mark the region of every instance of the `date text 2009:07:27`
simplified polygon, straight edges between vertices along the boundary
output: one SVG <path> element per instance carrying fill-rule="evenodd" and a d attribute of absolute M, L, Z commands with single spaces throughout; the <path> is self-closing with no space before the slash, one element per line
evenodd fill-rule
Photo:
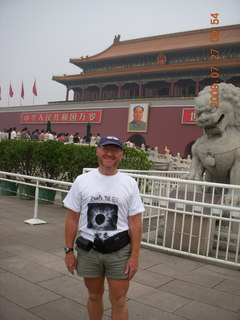
<path fill-rule="evenodd" d="M 219 68 L 217 68 L 217 64 L 220 59 L 221 59 L 219 50 L 214 49 L 210 47 L 210 59 L 212 60 L 212 64 L 214 64 L 214 66 L 210 66 L 210 76 L 213 80 L 214 78 L 214 83 L 209 87 L 211 88 L 210 95 L 211 95 L 210 100 L 210 106 L 213 107 L 219 107 L 219 97 L 218 99 L 219 91 L 219 85 L 216 83 L 221 81 L 220 80 Z M 214 30 L 214 27 L 210 32 L 210 41 L 213 43 L 218 43 L 219 41 L 219 30 Z M 219 20 L 218 18 L 219 14 L 217 13 L 213 13 L 209 16 L 211 16 L 210 23 L 212 25 L 218 25 L 220 21 Z"/>

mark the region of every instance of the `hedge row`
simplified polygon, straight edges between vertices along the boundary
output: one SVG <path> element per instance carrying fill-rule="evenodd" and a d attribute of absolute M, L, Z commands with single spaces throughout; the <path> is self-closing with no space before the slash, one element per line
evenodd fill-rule
<path fill-rule="evenodd" d="M 59 141 L 50 140 L 42 142 L 23 140 L 2 140 L 0 143 L 0 171 L 3 171 L 17 173 L 25 175 L 36 176 L 51 179 L 55 179 L 72 182 L 82 172 L 84 167 L 95 168 L 98 166 L 96 154 L 96 147 L 92 146 L 80 146 L 73 144 L 64 144 L 63 142 Z M 147 170 L 151 168 L 151 163 L 148 159 L 147 155 L 142 151 L 132 148 L 124 147 L 124 157 L 121 162 L 119 168 L 126 169 L 130 169 Z"/>

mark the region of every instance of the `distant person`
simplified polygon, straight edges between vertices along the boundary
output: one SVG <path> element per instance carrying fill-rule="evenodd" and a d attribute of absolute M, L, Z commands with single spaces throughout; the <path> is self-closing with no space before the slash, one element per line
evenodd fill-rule
<path fill-rule="evenodd" d="M 48 140 L 53 140 L 53 135 L 51 131 L 49 131 L 47 132 L 48 136 Z"/>
<path fill-rule="evenodd" d="M 80 143 L 79 132 L 77 132 L 74 134 L 73 141 L 75 143 Z"/>
<path fill-rule="evenodd" d="M 133 119 L 129 124 L 129 130 L 134 131 L 146 131 L 146 122 L 142 121 L 143 114 L 144 112 L 144 108 L 140 105 L 136 106 L 135 106 L 133 110 Z"/>
<path fill-rule="evenodd" d="M 45 131 L 43 130 L 41 130 L 41 134 L 40 132 L 38 139 L 40 141 L 44 141 L 45 133 Z"/>
<path fill-rule="evenodd" d="M 38 140 L 39 136 L 39 130 L 37 129 L 32 133 L 31 140 Z"/>
<path fill-rule="evenodd" d="M 6 128 L 5 127 L 1 133 L 1 139 L 0 140 L 7 140 L 9 137 L 8 132 Z"/>
<path fill-rule="evenodd" d="M 28 131 L 27 127 L 26 127 L 22 129 L 21 135 L 21 139 L 27 140 L 28 138 Z"/>
<path fill-rule="evenodd" d="M 69 133 L 63 133 L 63 135 L 65 142 L 69 142 Z"/>
<path fill-rule="evenodd" d="M 96 140 L 95 141 L 98 146 L 98 144 L 101 138 L 100 133 L 97 133 Z"/>
<path fill-rule="evenodd" d="M 10 137 L 10 139 L 16 139 L 17 137 L 16 131 L 16 127 L 14 127 L 11 132 Z"/>
<path fill-rule="evenodd" d="M 52 132 L 53 136 L 53 140 L 57 141 L 58 140 L 57 137 L 57 133 L 56 132 Z"/>
<path fill-rule="evenodd" d="M 64 136 L 63 133 L 60 133 L 57 137 L 58 142 L 59 141 L 61 141 L 65 142 Z"/>

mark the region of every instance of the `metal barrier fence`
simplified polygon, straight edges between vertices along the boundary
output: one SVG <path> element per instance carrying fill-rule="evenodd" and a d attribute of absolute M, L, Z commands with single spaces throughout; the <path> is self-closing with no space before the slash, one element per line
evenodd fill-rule
<path fill-rule="evenodd" d="M 42 199 L 39 193 L 39 190 L 51 190 L 56 192 L 67 193 L 68 189 L 71 187 L 72 183 L 68 182 L 47 179 L 33 176 L 23 175 L 7 172 L 0 171 L 1 193 L 9 195 L 19 195 L 23 199 L 34 200 L 34 209 L 33 218 L 24 221 L 24 222 L 32 225 L 43 224 L 47 222 L 38 218 L 38 208 L 39 202 L 48 203 L 52 203 L 55 201 L 50 201 L 43 198 Z M 20 190 L 21 185 L 29 187 L 24 189 Z M 10 182 L 11 185 L 4 184 L 4 182 Z M 62 202 L 58 201 L 57 204 L 62 204 Z M 51 187 L 48 185 L 52 185 Z"/>
<path fill-rule="evenodd" d="M 206 260 L 210 262 L 219 263 L 240 268 L 240 186 L 236 185 L 216 184 L 200 181 L 185 180 L 175 177 L 157 176 L 138 174 L 131 171 L 123 170 L 137 181 L 146 212 L 142 215 L 143 227 L 142 244 L 147 247 L 164 250 L 168 252 L 201 259 Z M 4 172 L 0 172 L 0 181 L 14 181 L 21 184 L 27 183 L 22 179 L 28 179 L 32 182 L 27 184 L 36 186 L 35 197 L 34 218 L 24 222 L 32 224 L 45 223 L 37 218 L 38 200 L 38 193 L 39 187 L 64 192 L 66 187 L 70 187 L 71 183 L 34 177 L 18 175 Z M 47 182 L 54 187 L 41 186 Z M 92 170 L 93 169 L 89 168 L 83 171 L 85 172 Z M 167 175 L 167 171 L 163 174 Z M 173 173 L 168 172 L 169 175 Z"/>

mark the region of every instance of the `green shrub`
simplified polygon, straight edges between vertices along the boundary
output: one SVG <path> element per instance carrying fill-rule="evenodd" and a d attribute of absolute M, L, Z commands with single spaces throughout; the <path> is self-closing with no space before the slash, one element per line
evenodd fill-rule
<path fill-rule="evenodd" d="M 42 142 L 23 140 L 4 140 L 0 142 L 0 170 L 2 171 L 13 172 L 25 175 L 33 176 L 37 176 L 49 179 L 73 182 L 78 175 L 80 175 L 85 167 L 94 168 L 98 167 L 98 163 L 95 146 L 81 146 L 73 144 L 65 144 L 60 141 L 50 140 Z M 147 170 L 151 168 L 151 161 L 148 160 L 147 154 L 140 150 L 132 148 L 124 147 L 124 157 L 120 163 L 119 169 L 128 169 Z"/>
<path fill-rule="evenodd" d="M 61 160 L 61 168 L 62 178 L 64 181 L 73 182 L 78 175 L 82 174 L 84 168 L 87 167 L 96 168 L 98 165 L 96 154 L 96 148 L 91 146 L 80 146 L 72 144 L 65 144 L 64 147 L 62 151 Z"/>
<path fill-rule="evenodd" d="M 119 168 L 121 169 L 125 169 L 144 170 L 148 170 L 152 168 L 152 163 L 148 158 L 147 154 L 144 151 L 136 149 L 136 148 L 125 147 L 124 150 L 124 156 L 122 160 L 119 165 Z"/>
<path fill-rule="evenodd" d="M 33 176 L 35 175 L 37 170 L 37 166 L 35 152 L 37 144 L 37 141 L 17 140 L 2 140 L 0 143 L 0 170 L 10 172 Z"/>
<path fill-rule="evenodd" d="M 36 149 L 38 145 L 38 141 L 20 140 L 14 140 L 15 148 L 15 154 L 18 164 L 18 168 L 17 172 L 23 175 L 36 176 L 38 172 L 37 158 Z"/>
<path fill-rule="evenodd" d="M 50 140 L 46 140 L 48 141 L 41 142 L 37 142 L 37 145 L 35 149 L 36 159 L 36 164 L 38 168 L 38 172 L 39 176 L 48 179 L 59 179 L 59 177 L 61 173 L 61 162 L 62 150 L 64 147 L 64 143 L 60 141 Z"/>
<path fill-rule="evenodd" d="M 4 140 L 0 141 L 0 170 L 3 171 L 15 173 L 18 172 L 18 155 L 16 152 L 16 141 L 14 140 Z"/>

